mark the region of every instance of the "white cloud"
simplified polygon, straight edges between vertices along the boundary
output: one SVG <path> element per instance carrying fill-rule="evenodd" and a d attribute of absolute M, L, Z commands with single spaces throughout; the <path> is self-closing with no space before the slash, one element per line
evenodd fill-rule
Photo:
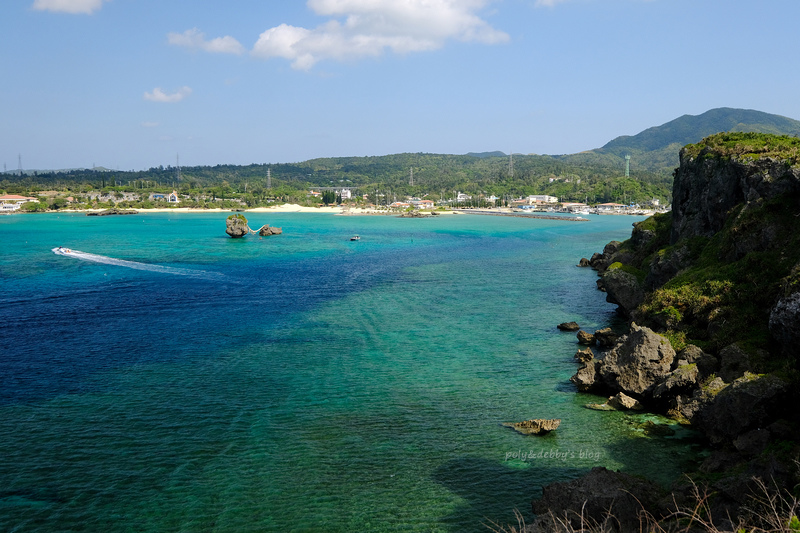
<path fill-rule="evenodd" d="M 211 40 L 206 40 L 205 35 L 197 28 L 193 28 L 182 33 L 178 33 L 172 32 L 168 34 L 168 42 L 173 45 L 186 47 L 192 49 L 198 49 L 214 53 L 223 53 L 241 55 L 244 51 L 244 47 L 234 38 L 230 36 L 219 37 Z"/>
<path fill-rule="evenodd" d="M 152 92 L 144 92 L 144 99 L 155 102 L 168 103 L 172 103 L 179 102 L 192 93 L 192 89 L 186 86 L 173 93 L 166 93 L 159 87 L 154 88 Z"/>
<path fill-rule="evenodd" d="M 61 12 L 75 14 L 90 14 L 102 7 L 103 2 L 111 0 L 34 0 L 33 9 L 44 11 Z"/>
<path fill-rule="evenodd" d="M 558 4 L 561 3 L 565 2 L 567 0 L 536 0 L 535 3 L 535 7 L 553 7 Z"/>
<path fill-rule="evenodd" d="M 508 41 L 509 35 L 493 28 L 475 13 L 491 0 L 343 0 L 308 0 L 308 6 L 319 15 L 332 19 L 313 30 L 284 24 L 269 29 L 261 34 L 251 53 L 256 57 L 267 58 L 280 57 L 291 61 L 294 69 L 308 70 L 321 60 L 330 59 L 342 61 L 380 55 L 387 49 L 399 54 L 439 49 L 449 39 L 494 44 Z"/>
<path fill-rule="evenodd" d="M 146 121 L 141 123 L 141 126 L 147 128 L 154 128 L 159 126 L 159 124 L 158 122 L 154 122 Z"/>

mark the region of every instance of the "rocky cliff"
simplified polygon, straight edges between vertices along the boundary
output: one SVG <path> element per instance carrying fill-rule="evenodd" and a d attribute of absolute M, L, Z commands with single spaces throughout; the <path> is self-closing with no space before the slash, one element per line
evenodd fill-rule
<path fill-rule="evenodd" d="M 797 481 L 797 460 L 800 455 L 800 417 L 796 409 L 800 346 L 800 138 L 759 134 L 717 134 L 680 151 L 680 166 L 675 173 L 672 213 L 659 215 L 635 224 L 629 241 L 611 243 L 586 262 L 599 272 L 598 286 L 630 321 L 630 332 L 609 349 L 598 351 L 595 357 L 584 357 L 572 380 L 581 391 L 628 396 L 652 411 L 661 412 L 696 427 L 705 436 L 713 453 L 700 467 L 704 476 L 714 476 L 715 508 L 719 513 L 737 512 L 746 504 L 754 476 L 773 481 L 778 488 L 791 488 Z"/>

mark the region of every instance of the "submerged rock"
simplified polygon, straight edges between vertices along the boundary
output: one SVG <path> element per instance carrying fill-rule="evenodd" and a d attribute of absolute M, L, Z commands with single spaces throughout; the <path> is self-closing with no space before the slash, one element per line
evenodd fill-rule
<path fill-rule="evenodd" d="M 580 327 L 576 322 L 572 321 L 570 322 L 565 322 L 557 325 L 557 328 L 562 331 L 576 331 L 580 329 Z"/>
<path fill-rule="evenodd" d="M 516 423 L 503 423 L 503 426 L 512 428 L 518 432 L 523 434 L 530 435 L 530 434 L 537 435 L 545 434 L 558 428 L 561 421 L 560 419 L 533 419 Z"/>

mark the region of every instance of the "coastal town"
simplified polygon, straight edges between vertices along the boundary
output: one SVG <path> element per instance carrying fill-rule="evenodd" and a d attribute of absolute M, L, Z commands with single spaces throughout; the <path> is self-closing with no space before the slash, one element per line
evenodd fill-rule
<path fill-rule="evenodd" d="M 56 211 L 93 211 L 109 209 L 168 210 L 190 211 L 271 209 L 279 210 L 284 206 L 291 206 L 290 210 L 301 208 L 313 210 L 323 209 L 336 211 L 345 214 L 394 214 L 412 211 L 464 212 L 470 210 L 523 213 L 528 212 L 563 213 L 572 215 L 605 214 L 651 215 L 655 213 L 668 211 L 670 206 L 664 205 L 656 198 L 644 204 L 635 203 L 625 204 L 611 202 L 595 203 L 561 201 L 558 197 L 547 195 L 530 195 L 523 197 L 475 196 L 459 192 L 448 198 L 431 199 L 427 197 L 390 198 L 382 194 L 356 194 L 354 188 L 335 188 L 330 190 L 331 195 L 327 196 L 323 189 L 308 189 L 302 203 L 286 201 L 280 198 L 270 198 L 262 202 L 249 202 L 247 198 L 236 196 L 223 199 L 209 195 L 182 193 L 176 191 L 143 193 L 93 190 L 80 195 L 55 190 L 39 191 L 27 195 L 11 194 L 0 195 L 0 213 L 5 214 Z"/>

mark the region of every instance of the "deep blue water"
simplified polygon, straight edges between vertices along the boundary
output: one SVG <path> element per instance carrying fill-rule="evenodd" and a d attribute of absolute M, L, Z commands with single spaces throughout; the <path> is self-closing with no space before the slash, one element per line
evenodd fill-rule
<path fill-rule="evenodd" d="M 253 228 L 265 223 L 283 227 L 283 236 L 234 240 L 224 234 L 225 213 L 195 213 L 100 217 L 58 214 L 0 216 L 0 531 L 486 531 L 485 522 L 514 523 L 514 507 L 530 518 L 530 501 L 545 483 L 572 478 L 597 465 L 649 475 L 668 483 L 698 452 L 680 429 L 675 438 L 649 438 L 638 425 L 652 416 L 588 411 L 582 405 L 598 399 L 576 393 L 567 380 L 574 370 L 575 337 L 555 330 L 555 324 L 573 319 L 589 330 L 615 322 L 614 309 L 595 288 L 595 272 L 574 267 L 578 259 L 630 234 L 631 217 L 595 217 L 584 223 L 464 215 L 420 220 L 316 214 L 247 214 Z M 545 438 L 520 436 L 500 423 L 540 417 L 561 417 L 563 426 Z M 99 263 L 51 253 L 57 245 L 97 255 Z"/>

